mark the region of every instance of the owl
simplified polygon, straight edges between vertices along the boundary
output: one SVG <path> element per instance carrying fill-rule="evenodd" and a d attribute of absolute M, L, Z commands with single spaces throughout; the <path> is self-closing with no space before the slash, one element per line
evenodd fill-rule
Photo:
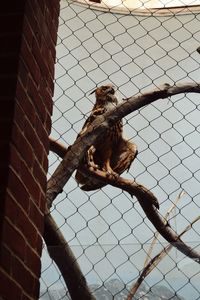
<path fill-rule="evenodd" d="M 81 171 L 83 164 L 85 165 L 94 167 L 94 169 L 99 169 L 105 172 L 107 176 L 114 176 L 116 177 L 123 173 L 126 170 L 128 170 L 132 162 L 135 158 L 137 154 L 137 146 L 133 143 L 123 138 L 123 124 L 121 119 L 108 129 L 105 134 L 103 140 L 102 140 L 89 148 L 83 160 L 80 164 L 80 166 L 77 170 L 75 177 L 76 181 L 81 185 L 81 189 L 87 191 L 95 190 L 100 188 L 106 185 L 98 180 L 86 175 Z M 80 136 L 87 130 L 88 126 L 92 124 L 92 123 L 98 115 L 101 115 L 108 111 L 118 104 L 118 100 L 115 94 L 115 89 L 113 85 L 107 84 L 96 88 L 91 94 L 95 93 L 96 101 L 90 115 L 86 121 L 79 135 Z"/>

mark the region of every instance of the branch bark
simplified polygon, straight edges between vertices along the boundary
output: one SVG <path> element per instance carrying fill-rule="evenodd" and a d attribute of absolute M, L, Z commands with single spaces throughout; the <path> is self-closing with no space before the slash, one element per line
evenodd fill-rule
<path fill-rule="evenodd" d="M 142 95 L 131 97 L 125 100 L 114 108 L 103 115 L 97 117 L 96 119 L 82 136 L 77 138 L 75 142 L 72 146 L 65 150 L 60 148 L 60 144 L 53 140 L 50 140 L 51 149 L 55 151 L 60 156 L 64 158 L 49 180 L 47 186 L 47 207 L 45 219 L 45 229 L 44 236 L 50 255 L 54 260 L 58 266 L 64 278 L 73 299 L 95 299 L 91 294 L 84 279 L 80 269 L 74 259 L 74 257 L 62 234 L 50 215 L 49 210 L 56 196 L 61 193 L 64 186 L 66 184 L 74 170 L 78 167 L 80 162 L 83 158 L 88 148 L 99 140 L 102 140 L 107 129 L 120 119 L 132 112 L 159 99 L 167 98 L 180 93 L 200 93 L 200 84 L 187 84 L 179 86 L 171 86 L 167 84 L 154 91 L 146 93 Z M 128 182 L 126 179 L 120 178 L 116 181 L 111 178 L 104 178 L 102 174 L 97 172 L 93 172 L 93 176 L 95 176 L 107 183 L 117 187 L 128 191 L 132 195 L 136 196 L 146 215 L 162 236 L 182 252 L 196 261 L 200 262 L 200 257 L 198 253 L 183 243 L 175 232 L 171 229 L 169 225 L 165 225 L 162 219 L 155 208 L 159 203 L 153 194 L 149 192 L 146 188 L 134 182 Z M 75 280 L 72 279 L 75 275 Z M 57 251 L 54 250 L 56 246 Z M 77 289 L 77 283 L 79 284 Z"/>
<path fill-rule="evenodd" d="M 74 255 L 61 232 L 54 220 L 50 214 L 46 214 L 45 219 L 44 234 L 43 236 L 50 256 L 54 261 L 57 265 L 62 275 L 72 299 L 76 299 L 95 300 L 95 298 L 90 291 L 88 287 L 84 276 L 81 271 L 76 259 Z"/>
<path fill-rule="evenodd" d="M 47 201 L 48 207 L 51 207 L 53 201 L 59 193 L 61 193 L 64 186 L 67 182 L 71 176 L 73 172 L 78 166 L 88 148 L 98 140 L 102 140 L 107 129 L 111 126 L 117 121 L 121 119 L 130 113 L 138 109 L 159 99 L 164 99 L 180 93 L 200 93 L 200 84 L 186 83 L 188 84 L 171 86 L 167 84 L 162 86 L 156 90 L 142 94 L 143 95 L 135 96 L 131 97 L 125 100 L 114 108 L 103 115 L 98 116 L 85 133 L 75 141 L 75 143 L 70 147 L 68 149 L 67 153 L 60 164 L 55 171 L 51 177 L 48 182 L 47 189 Z"/>
<path fill-rule="evenodd" d="M 200 253 L 199 253 L 187 245 L 183 242 L 175 231 L 170 227 L 169 223 L 165 223 L 165 219 L 161 216 L 156 208 L 159 202 L 152 192 L 150 192 L 147 188 L 142 185 L 137 183 L 137 182 L 122 178 L 122 177 L 115 178 L 111 177 L 107 177 L 103 171 L 97 170 L 94 171 L 92 168 L 86 168 L 82 170 L 82 171 L 106 183 L 126 191 L 132 196 L 135 196 L 138 200 L 141 206 L 147 217 L 160 234 L 166 240 L 181 252 L 198 263 L 200 263 Z M 64 152 L 69 150 L 60 144 L 56 146 L 61 149 L 56 154 L 60 153 L 64 154 Z M 57 142 L 52 140 L 50 142 L 50 150 L 54 149 L 52 148 L 53 144 Z"/>

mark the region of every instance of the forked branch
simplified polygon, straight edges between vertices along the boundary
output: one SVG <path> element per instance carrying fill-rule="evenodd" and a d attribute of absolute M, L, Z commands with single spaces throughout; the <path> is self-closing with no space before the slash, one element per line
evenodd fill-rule
<path fill-rule="evenodd" d="M 102 115 L 98 116 L 85 133 L 78 138 L 75 142 L 68 150 L 65 156 L 51 177 L 48 182 L 47 191 L 47 201 L 48 207 L 51 207 L 53 201 L 59 193 L 61 193 L 64 186 L 67 182 L 71 176 L 73 172 L 78 166 L 80 162 L 84 156 L 88 148 L 98 140 L 102 140 L 107 129 L 111 127 L 113 124 L 132 112 L 138 109 L 159 99 L 164 99 L 180 93 L 200 93 L 200 84 L 186 83 L 188 84 L 171 86 L 167 84 L 153 91 L 144 93 L 138 96 L 134 96 L 124 100 L 124 101 L 111 110 L 106 113 Z"/>
<path fill-rule="evenodd" d="M 98 116 L 85 133 L 76 139 L 75 143 L 67 149 L 57 142 L 51 139 L 50 144 L 51 150 L 57 153 L 63 159 L 49 180 L 47 186 L 47 207 L 45 221 L 45 230 L 44 235 L 50 254 L 57 264 L 61 271 L 65 276 L 66 282 L 72 289 L 71 293 L 75 293 L 76 286 L 70 277 L 70 269 L 67 265 L 77 268 L 72 272 L 77 272 L 77 276 L 82 281 L 82 274 L 74 260 L 72 253 L 70 253 L 68 246 L 61 233 L 58 229 L 56 231 L 56 225 L 49 213 L 49 209 L 57 195 L 62 192 L 64 186 L 67 182 L 75 169 L 77 169 L 87 150 L 91 145 L 103 139 L 107 129 L 115 123 L 130 113 L 138 109 L 159 99 L 167 98 L 180 93 L 200 93 L 200 84 L 187 84 L 179 86 L 171 86 L 167 84 L 156 90 L 126 99 L 114 108 L 103 115 Z M 195 251 L 186 245 L 171 228 L 169 224 L 165 224 L 163 219 L 159 214 L 157 210 L 158 202 L 154 195 L 143 186 L 135 182 L 119 177 L 118 180 L 105 176 L 105 173 L 99 170 L 95 171 L 86 169 L 84 171 L 106 183 L 127 191 L 132 195 L 136 196 L 147 217 L 164 238 L 184 254 L 200 263 L 200 255 Z M 81 287 L 83 288 L 82 292 L 86 295 L 85 299 L 94 299 L 83 279 Z M 53 248 L 55 240 L 59 250 L 57 254 L 54 253 Z M 61 257 L 66 256 L 66 265 L 62 263 Z M 62 254 L 59 257 L 58 253 Z M 75 295 L 74 299 L 77 299 Z"/>
<path fill-rule="evenodd" d="M 107 177 L 105 172 L 99 170 L 95 170 L 95 171 L 91 168 L 85 168 L 82 172 L 88 173 L 88 175 L 92 176 L 105 183 L 116 187 L 126 191 L 131 195 L 131 197 L 135 196 L 138 200 L 141 206 L 147 217 L 163 238 L 184 254 L 194 260 L 195 262 L 200 263 L 200 253 L 199 253 L 187 245 L 183 242 L 175 231 L 170 227 L 169 223 L 166 223 L 164 218 L 160 215 L 158 210 L 156 208 L 159 202 L 152 192 L 150 192 L 147 188 L 142 185 L 137 183 L 137 182 L 119 177 L 117 179 L 112 177 Z M 60 154 L 69 151 L 63 145 L 57 144 L 58 149 L 57 154 L 60 153 Z M 57 142 L 51 139 L 50 142 L 50 150 L 53 149 L 53 145 Z"/>

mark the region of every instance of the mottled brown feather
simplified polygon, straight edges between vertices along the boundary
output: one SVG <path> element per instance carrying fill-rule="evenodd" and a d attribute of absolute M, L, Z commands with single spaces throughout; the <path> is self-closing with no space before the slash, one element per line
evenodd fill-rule
<path fill-rule="evenodd" d="M 98 168 L 106 172 L 116 174 L 122 174 L 126 170 L 128 170 L 132 162 L 137 154 L 137 148 L 135 144 L 128 141 L 124 139 L 122 135 L 123 131 L 123 125 L 120 119 L 115 125 L 108 129 L 104 137 L 103 141 L 90 148 L 87 154 L 82 162 L 81 161 L 80 167 L 83 165 L 81 164 L 92 163 L 98 165 Z M 115 95 L 115 91 L 112 85 L 107 85 L 99 87 L 95 90 L 96 101 L 94 106 L 90 115 L 86 121 L 79 135 L 80 136 L 85 132 L 90 124 L 95 120 L 96 116 L 104 113 L 118 104 L 118 101 Z M 106 185 L 97 180 L 87 176 L 79 170 L 82 169 L 78 168 L 75 176 L 76 180 L 81 186 L 82 189 L 88 191 L 97 189 L 102 187 Z"/>

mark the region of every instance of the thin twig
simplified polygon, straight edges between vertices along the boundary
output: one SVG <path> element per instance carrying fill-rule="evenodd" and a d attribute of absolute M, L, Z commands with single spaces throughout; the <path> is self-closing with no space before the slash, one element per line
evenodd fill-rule
<path fill-rule="evenodd" d="M 154 237 L 152 241 L 148 251 L 147 254 L 146 259 L 144 263 L 144 268 L 147 265 L 151 258 L 151 253 L 152 255 L 153 248 L 158 238 L 159 234 L 158 230 L 154 235 Z M 178 202 L 185 193 L 184 191 L 181 191 L 175 200 L 175 201 L 168 210 L 165 215 L 163 221 L 164 219 L 164 223 L 167 224 L 168 218 L 170 214 L 174 209 L 176 206 Z"/>
<path fill-rule="evenodd" d="M 172 244 L 169 244 L 158 254 L 152 259 L 148 262 L 148 263 L 144 268 L 139 277 L 132 287 L 128 295 L 126 300 L 132 300 L 136 292 L 141 284 L 147 276 L 160 262 L 165 256 L 169 253 L 173 246 Z M 200 220 L 200 216 L 198 216 L 198 217 L 194 219 L 192 223 L 187 226 L 181 233 L 179 236 L 179 238 L 184 234 L 191 229 L 195 222 L 199 221 Z"/>

